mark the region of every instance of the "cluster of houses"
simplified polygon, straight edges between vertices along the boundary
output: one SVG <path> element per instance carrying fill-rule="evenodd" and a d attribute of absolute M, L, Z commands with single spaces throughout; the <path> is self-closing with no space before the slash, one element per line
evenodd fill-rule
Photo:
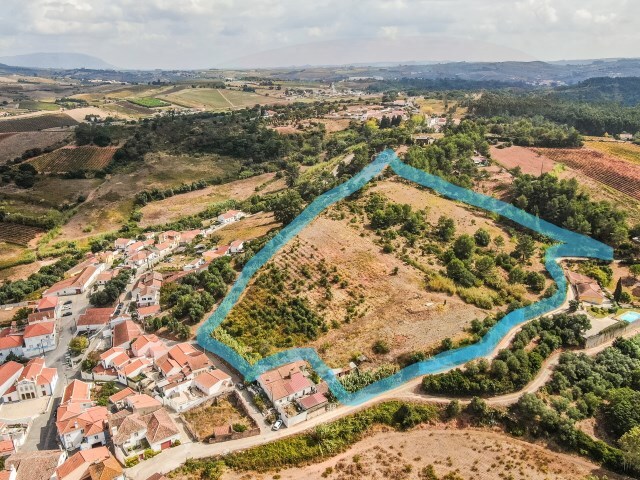
<path fill-rule="evenodd" d="M 11 326 L 0 330 L 0 363 L 4 362 L 11 355 L 19 357 L 32 358 L 43 354 L 56 348 L 58 331 L 56 321 L 59 315 L 60 306 L 57 298 L 46 297 L 38 301 L 34 312 L 28 315 L 26 326 L 20 327 L 14 322 Z"/>

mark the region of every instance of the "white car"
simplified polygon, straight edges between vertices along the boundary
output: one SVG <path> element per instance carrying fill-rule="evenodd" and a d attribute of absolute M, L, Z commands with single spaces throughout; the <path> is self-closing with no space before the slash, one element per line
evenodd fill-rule
<path fill-rule="evenodd" d="M 283 423 L 281 419 L 279 419 L 273 424 L 272 429 L 274 431 L 276 431 L 280 429 Z"/>
<path fill-rule="evenodd" d="M 70 310 L 72 307 L 72 305 L 64 305 L 61 310 L 64 311 Z"/>

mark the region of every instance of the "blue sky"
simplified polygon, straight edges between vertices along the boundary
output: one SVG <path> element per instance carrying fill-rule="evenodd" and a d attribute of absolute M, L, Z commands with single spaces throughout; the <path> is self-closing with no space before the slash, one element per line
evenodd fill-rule
<path fill-rule="evenodd" d="M 390 61 L 543 59 L 548 60 L 640 56 L 640 18 L 631 0 L 438 0 L 2 0 L 0 10 L 0 56 L 38 52 L 60 51 L 93 54 L 116 66 L 124 68 L 199 68 L 236 65 L 262 66 Z"/>

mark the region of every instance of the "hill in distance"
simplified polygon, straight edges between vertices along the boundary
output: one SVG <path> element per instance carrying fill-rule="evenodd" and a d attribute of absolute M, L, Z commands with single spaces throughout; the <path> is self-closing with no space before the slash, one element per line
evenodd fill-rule
<path fill-rule="evenodd" d="M 0 57 L 0 63 L 15 67 L 38 68 L 67 69 L 75 69 L 82 68 L 98 70 L 107 70 L 115 68 L 101 59 L 90 55 L 74 53 L 56 52 L 58 53 L 36 53 L 30 54 Z"/>

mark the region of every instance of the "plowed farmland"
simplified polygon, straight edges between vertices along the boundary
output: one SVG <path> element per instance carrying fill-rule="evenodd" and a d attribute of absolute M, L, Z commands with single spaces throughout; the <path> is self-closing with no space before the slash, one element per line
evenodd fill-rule
<path fill-rule="evenodd" d="M 63 114 L 46 114 L 35 116 L 4 120 L 0 120 L 0 133 L 37 131 L 41 130 L 71 126 L 79 124 L 76 121 L 67 115 Z"/>
<path fill-rule="evenodd" d="M 640 201 L 640 166 L 591 149 L 546 149 L 540 148 L 535 151 L 557 162 L 565 164 L 570 167 L 603 184 L 613 188 L 635 199 Z"/>
<path fill-rule="evenodd" d="M 39 234 L 43 231 L 36 227 L 29 226 L 11 223 L 6 223 L 2 222 L 0 228 L 0 241 L 26 246 L 34 238 Z"/>
<path fill-rule="evenodd" d="M 61 173 L 79 170 L 100 170 L 106 167 L 112 159 L 117 147 L 105 147 L 82 146 L 78 147 L 67 147 L 58 149 L 50 153 L 37 157 L 30 162 L 40 173 Z"/>

